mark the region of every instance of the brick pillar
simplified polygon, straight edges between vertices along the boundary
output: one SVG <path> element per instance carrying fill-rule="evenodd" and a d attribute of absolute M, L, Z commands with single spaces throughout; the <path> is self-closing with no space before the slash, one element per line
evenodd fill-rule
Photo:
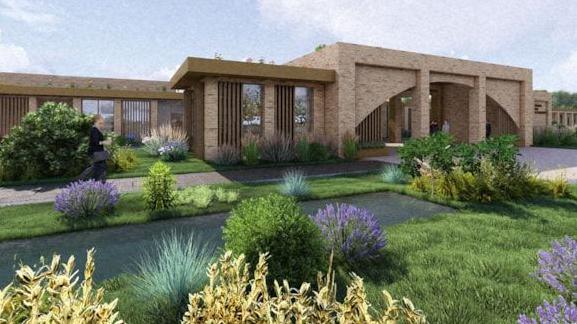
<path fill-rule="evenodd" d="M 482 141 L 486 136 L 486 75 L 482 75 L 475 78 L 473 89 L 469 89 L 469 126 L 468 139 L 469 143 L 476 143 Z"/>
<path fill-rule="evenodd" d="M 389 127 L 391 128 L 389 132 L 390 136 L 390 141 L 393 142 L 400 143 L 402 139 L 402 132 L 404 120 L 404 109 L 403 105 L 401 101 L 401 96 L 399 95 L 390 99 L 388 104 L 391 123 L 389 123 Z"/>
<path fill-rule="evenodd" d="M 114 123 L 113 127 L 116 134 L 121 135 L 122 133 L 122 101 L 119 99 L 115 99 L 114 102 Z"/>
<path fill-rule="evenodd" d="M 216 79 L 212 78 L 206 78 L 204 84 L 204 158 L 207 160 L 214 160 L 218 152 L 218 83 Z"/>
<path fill-rule="evenodd" d="M 82 112 L 82 99 L 77 97 L 74 97 L 73 100 L 73 106 L 77 111 Z"/>
<path fill-rule="evenodd" d="M 274 135 L 276 131 L 275 126 L 275 86 L 273 82 L 267 81 L 264 85 L 264 89 L 263 116 L 264 122 L 262 126 L 263 128 L 263 134 L 266 138 Z"/>
<path fill-rule="evenodd" d="M 519 132 L 520 144 L 523 146 L 528 146 L 532 145 L 533 141 L 533 121 L 534 107 L 532 77 L 530 74 L 526 81 L 522 81 L 520 85 L 520 99 Z"/>
<path fill-rule="evenodd" d="M 311 114 L 312 120 L 312 134 L 316 136 L 325 136 L 325 105 L 324 86 L 320 85 L 312 87 L 312 110 Z"/>
<path fill-rule="evenodd" d="M 35 96 L 31 96 L 27 98 L 29 99 L 28 109 L 28 112 L 33 112 L 37 111 L 38 107 L 37 102 L 37 97 Z"/>
<path fill-rule="evenodd" d="M 430 113 L 430 102 L 429 97 L 430 93 L 429 86 L 429 71 L 424 69 L 417 71 L 416 86 L 413 92 L 412 103 L 414 108 L 412 116 L 411 129 L 413 138 L 421 138 L 429 135 Z"/>
<path fill-rule="evenodd" d="M 150 114 L 151 120 L 150 118 L 151 125 L 151 129 L 157 129 L 159 125 L 158 124 L 158 100 L 151 100 L 150 105 Z"/>

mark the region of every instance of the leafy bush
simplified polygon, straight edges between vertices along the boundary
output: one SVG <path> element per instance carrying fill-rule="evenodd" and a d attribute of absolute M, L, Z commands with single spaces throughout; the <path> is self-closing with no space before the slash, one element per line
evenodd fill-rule
<path fill-rule="evenodd" d="M 331 151 L 328 145 L 323 144 L 319 142 L 311 142 L 309 146 L 310 156 L 311 160 L 314 161 L 325 161 L 330 159 L 331 157 Z"/>
<path fill-rule="evenodd" d="M 547 147 L 566 147 L 577 148 L 577 129 L 572 130 L 564 127 L 556 126 L 535 130 L 533 138 L 533 142 L 534 146 Z"/>
<path fill-rule="evenodd" d="M 143 137 L 142 141 L 143 145 L 143 150 L 148 154 L 151 156 L 155 156 L 155 157 L 160 155 L 160 149 L 164 146 L 165 142 L 163 141 L 158 137 L 154 137 L 150 136 L 151 137 Z"/>
<path fill-rule="evenodd" d="M 308 162 L 312 160 L 311 151 L 311 144 L 309 141 L 308 137 L 304 136 L 303 136 L 296 141 L 295 149 L 296 153 L 296 157 L 298 161 L 303 162 Z"/>
<path fill-rule="evenodd" d="M 283 174 L 283 181 L 280 187 L 280 190 L 283 194 L 295 197 L 306 197 L 310 195 L 310 187 L 307 182 L 305 176 L 303 172 L 299 170 L 290 170 Z"/>
<path fill-rule="evenodd" d="M 267 255 L 260 253 L 257 263 L 252 263 L 255 270 L 251 273 L 243 255 L 233 259 L 232 254 L 229 250 L 220 258 L 219 262 L 210 266 L 208 273 L 210 284 L 204 287 L 202 292 L 190 295 L 188 309 L 182 321 L 183 324 L 202 323 L 237 323 L 246 322 L 248 318 L 255 323 L 399 323 L 416 324 L 426 323 L 425 315 L 415 308 L 410 300 L 403 297 L 402 301 L 394 300 L 388 292 L 382 291 L 386 307 L 381 311 L 372 309 L 368 303 L 362 278 L 352 274 L 342 303 L 337 300 L 336 287 L 334 273 L 330 267 L 326 276 L 319 274 L 317 281 L 317 291 L 311 291 L 309 283 L 302 283 L 300 288 L 291 288 L 287 282 L 280 284 L 276 282 L 270 287 L 266 282 L 271 259 L 274 263 L 274 256 L 267 262 Z M 274 296 L 268 293 L 274 289 Z"/>
<path fill-rule="evenodd" d="M 172 175 L 168 166 L 162 162 L 158 161 L 150 167 L 148 175 L 143 184 L 143 189 L 144 199 L 149 210 L 152 211 L 169 209 L 174 206 L 175 198 L 175 185 L 176 181 L 173 175 Z"/>
<path fill-rule="evenodd" d="M 463 144 L 455 147 L 455 161 L 457 165 L 461 167 L 466 171 L 475 173 L 479 171 L 482 160 L 488 160 L 494 165 L 507 168 L 508 167 L 512 167 L 517 161 L 517 155 L 520 153 L 517 144 L 518 137 L 514 135 L 502 135 L 504 136 L 491 137 L 477 144 Z"/>
<path fill-rule="evenodd" d="M 274 258 L 269 267 L 273 279 L 286 279 L 292 282 L 301 282 L 311 280 L 324 263 L 324 250 L 323 241 L 319 230 L 309 217 L 304 214 L 293 198 L 275 194 L 271 194 L 267 196 L 247 199 L 240 202 L 238 206 L 234 208 L 223 229 L 223 233 L 226 249 L 233 251 L 237 255 L 244 254 L 250 263 L 257 264 L 260 253 L 269 252 Z"/>
<path fill-rule="evenodd" d="M 343 147 L 343 154 L 345 159 L 351 161 L 357 159 L 359 147 L 358 141 L 358 137 L 357 136 L 352 134 L 352 133 L 347 132 L 343 137 L 342 141 Z"/>
<path fill-rule="evenodd" d="M 87 259 L 82 282 L 74 268 L 75 259 L 72 255 L 66 263 L 61 263 L 60 255 L 54 255 L 50 264 L 42 263 L 41 267 L 35 269 L 22 264 L 16 274 L 15 282 L 0 290 L 0 322 L 5 323 L 88 323 L 101 324 L 122 323 L 118 319 L 118 313 L 115 308 L 119 300 L 114 300 L 109 303 L 104 303 L 104 289 L 94 290 L 93 285 L 94 261 L 93 257 L 94 251 L 90 249 L 87 254 Z"/>
<path fill-rule="evenodd" d="M 159 149 L 160 159 L 166 162 L 173 162 L 182 161 L 186 159 L 188 154 L 188 146 L 182 143 L 178 142 L 169 142 L 163 146 Z"/>
<path fill-rule="evenodd" d="M 229 166 L 238 164 L 241 160 L 241 155 L 238 148 L 232 145 L 223 145 L 218 148 L 217 155 L 214 162 L 219 165 Z"/>
<path fill-rule="evenodd" d="M 377 219 L 371 212 L 365 209 L 346 204 L 329 204 L 324 208 L 319 210 L 312 218 L 321 231 L 327 243 L 328 250 L 333 252 L 336 260 L 351 265 L 361 262 L 370 260 L 380 256 L 386 244 L 386 239 Z"/>
<path fill-rule="evenodd" d="M 3 180 L 15 180 L 77 175 L 85 165 L 87 161 L 87 147 L 89 130 L 91 125 L 91 119 L 65 104 L 57 104 L 48 102 L 37 110 L 26 115 L 19 126 L 15 127 L 0 143 L 0 164 L 3 170 Z"/>
<path fill-rule="evenodd" d="M 383 181 L 383 182 L 387 183 L 396 184 L 404 184 L 408 182 L 408 178 L 406 174 L 401 170 L 401 168 L 395 165 L 386 165 L 381 172 L 381 177 Z"/>
<path fill-rule="evenodd" d="M 558 324 L 565 323 L 563 324 L 577 323 L 577 306 L 573 303 L 567 301 L 562 297 L 560 296 L 552 303 L 544 301 L 543 305 L 538 306 L 536 309 L 537 318 L 531 318 L 524 314 L 520 316 L 517 322 L 519 324 L 536 324 L 540 323 L 547 324 Z"/>
<path fill-rule="evenodd" d="M 239 198 L 239 193 L 238 191 L 230 190 L 225 190 L 224 188 L 218 187 L 214 192 L 216 197 L 219 202 L 224 202 L 229 203 L 236 202 Z"/>
<path fill-rule="evenodd" d="M 69 185 L 58 193 L 55 199 L 54 209 L 61 212 L 66 216 L 73 219 L 86 218 L 94 218 L 112 212 L 119 199 L 119 194 L 114 184 L 110 183 L 103 183 L 99 181 L 92 180 L 75 182 Z"/>
<path fill-rule="evenodd" d="M 138 159 L 134 149 L 126 147 L 122 147 L 117 149 L 116 149 L 109 160 L 112 165 L 112 169 L 123 172 L 123 171 L 127 171 L 135 168 L 138 164 Z"/>
<path fill-rule="evenodd" d="M 242 150 L 242 159 L 246 165 L 253 166 L 258 164 L 260 154 L 258 144 L 259 138 L 253 135 L 248 135 L 243 137 L 242 141 L 243 145 Z"/>
<path fill-rule="evenodd" d="M 280 134 L 276 134 L 273 136 L 263 138 L 260 142 L 260 146 L 261 158 L 265 161 L 277 163 L 290 162 L 295 159 L 294 145 L 290 139 Z"/>
<path fill-rule="evenodd" d="M 207 280 L 205 275 L 206 269 L 212 261 L 215 251 L 215 247 L 207 243 L 205 239 L 192 233 L 185 236 L 172 231 L 171 235 L 163 235 L 161 239 L 155 242 L 155 249 L 153 253 L 147 253 L 142 256 L 136 267 L 137 273 L 131 283 L 138 301 L 145 306 L 145 316 L 150 323 L 175 323 L 182 317 L 186 309 L 189 294 L 197 292 L 201 289 Z"/>
<path fill-rule="evenodd" d="M 188 187 L 183 190 L 177 191 L 176 196 L 176 204 L 182 205 L 189 204 L 193 204 L 195 207 L 204 209 L 210 205 L 213 200 L 215 194 L 213 190 L 207 185 L 199 185 L 201 186 Z"/>
<path fill-rule="evenodd" d="M 455 142 L 452 136 L 443 132 L 438 132 L 430 136 L 422 138 L 412 139 L 406 142 L 403 147 L 399 148 L 398 153 L 401 160 L 400 168 L 406 174 L 415 177 L 419 176 L 419 161 L 427 161 L 432 168 L 445 172 L 449 172 L 454 165 L 452 159 L 456 157 L 455 150 Z"/>

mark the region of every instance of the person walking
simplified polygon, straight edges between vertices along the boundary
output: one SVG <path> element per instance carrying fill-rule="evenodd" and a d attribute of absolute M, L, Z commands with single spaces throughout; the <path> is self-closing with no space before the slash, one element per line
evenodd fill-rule
<path fill-rule="evenodd" d="M 448 121 L 449 120 L 444 120 L 444 122 L 442 126 L 442 132 L 449 134 L 450 132 L 450 125 Z"/>
<path fill-rule="evenodd" d="M 104 145 L 111 145 L 111 139 L 105 139 L 102 131 L 104 130 L 105 122 L 104 118 L 100 115 L 95 115 L 93 118 L 93 125 L 90 130 L 89 137 L 88 153 L 91 159 L 92 163 L 88 168 L 83 171 L 79 178 L 82 179 L 92 179 L 104 182 L 106 181 L 107 165 L 106 163 L 109 156 L 108 152 L 104 150 Z"/>

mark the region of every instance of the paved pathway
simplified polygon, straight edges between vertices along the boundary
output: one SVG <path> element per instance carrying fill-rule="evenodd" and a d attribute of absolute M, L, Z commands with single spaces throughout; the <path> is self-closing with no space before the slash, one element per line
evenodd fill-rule
<path fill-rule="evenodd" d="M 96 251 L 96 269 L 95 276 L 96 280 L 101 280 L 118 275 L 123 272 L 134 270 L 135 262 L 144 252 L 154 252 L 154 240 L 174 231 L 186 234 L 194 232 L 211 241 L 218 246 L 222 245 L 222 227 L 228 215 L 224 213 L 204 216 L 190 217 L 151 222 L 146 224 L 130 225 L 68 233 L 22 240 L 0 242 L 0 288 L 13 278 L 14 266 L 21 263 L 32 265 L 37 263 L 40 257 L 44 256 L 49 259 L 53 253 L 61 254 L 65 261 L 71 254 L 77 256 L 77 265 L 82 267 L 85 261 L 86 250 L 94 247 Z M 382 192 L 324 200 L 306 201 L 301 203 L 305 213 L 312 214 L 330 202 L 350 203 L 368 209 L 374 213 L 381 225 L 385 227 L 403 222 L 413 218 L 419 218 L 430 217 L 436 214 L 452 212 L 451 208 L 389 192 Z"/>
<path fill-rule="evenodd" d="M 553 179 L 560 176 L 566 177 L 570 183 L 577 183 L 577 149 L 542 148 L 540 147 L 526 147 L 520 149 L 520 153 L 519 160 L 527 163 L 533 167 L 538 172 L 540 177 L 547 179 Z M 393 149 L 392 155 L 380 157 L 366 159 L 369 161 L 379 161 L 384 163 L 399 164 L 400 160 Z"/>
<path fill-rule="evenodd" d="M 377 170 L 382 167 L 382 162 L 376 161 L 356 161 L 358 162 L 328 164 L 322 165 L 310 165 L 294 167 L 283 167 L 277 168 L 273 167 L 249 169 L 214 172 L 182 174 L 176 176 L 178 188 L 204 184 L 210 184 L 234 182 L 262 182 L 279 181 L 286 170 L 297 168 L 303 170 L 308 177 L 332 176 L 347 174 L 363 173 Z M 60 190 L 64 185 L 41 185 L 27 186 L 5 187 L 0 187 L 0 206 L 15 205 L 53 201 Z M 120 192 L 124 193 L 129 192 L 140 191 L 143 178 L 127 178 L 125 179 L 114 179 L 108 180 L 117 186 Z"/>

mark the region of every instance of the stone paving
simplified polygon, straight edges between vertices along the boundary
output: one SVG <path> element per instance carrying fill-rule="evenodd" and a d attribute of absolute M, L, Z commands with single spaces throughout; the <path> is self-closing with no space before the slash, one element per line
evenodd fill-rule
<path fill-rule="evenodd" d="M 308 165 L 276 168 L 272 167 L 225 171 L 217 172 L 195 173 L 176 175 L 178 188 L 204 184 L 211 184 L 235 182 L 242 182 L 249 183 L 279 181 L 286 170 L 297 168 L 301 170 L 309 177 L 333 176 L 347 174 L 364 173 L 378 170 L 382 167 L 383 163 L 378 161 L 356 161 L 358 162 L 327 164 L 323 165 Z M 53 201 L 55 197 L 65 184 L 61 185 L 30 185 L 10 187 L 0 187 L 0 206 L 17 205 L 33 203 L 48 202 Z M 144 178 L 128 178 L 124 179 L 110 179 L 109 181 L 115 184 L 122 193 L 132 192 L 140 190 Z"/>

